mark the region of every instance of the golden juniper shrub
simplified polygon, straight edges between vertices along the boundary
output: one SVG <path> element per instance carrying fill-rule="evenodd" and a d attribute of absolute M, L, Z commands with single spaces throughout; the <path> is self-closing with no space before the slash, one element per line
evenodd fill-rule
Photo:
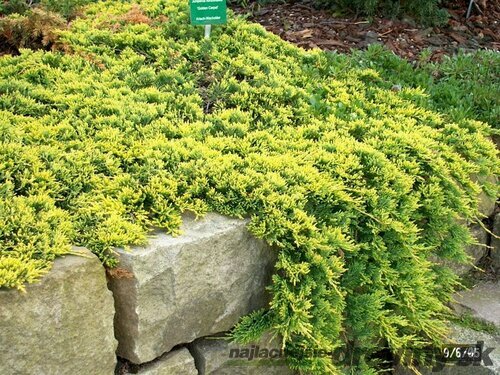
<path fill-rule="evenodd" d="M 372 355 L 383 346 L 398 354 L 440 342 L 445 330 L 446 304 L 457 280 L 447 268 L 430 262 L 431 256 L 466 261 L 463 246 L 472 239 L 460 219 L 478 220 L 477 197 L 483 187 L 471 179 L 472 174 L 488 175 L 498 173 L 496 149 L 487 138 L 488 125 L 471 120 L 456 125 L 417 105 L 424 95 L 416 88 L 399 93 L 373 86 L 379 75 L 371 69 L 334 70 L 335 56 L 318 51 L 303 51 L 266 32 L 262 27 L 231 17 L 227 26 L 215 28 L 212 39 L 204 41 L 202 28 L 189 26 L 186 2 L 142 0 L 138 6 L 114 1 L 95 3 L 86 9 L 86 17 L 74 20 L 69 30 L 62 32 L 59 39 L 73 54 L 23 50 L 20 56 L 0 58 L 0 287 L 20 287 L 43 274 L 57 255 L 69 252 L 69 244 L 89 247 L 108 267 L 115 266 L 113 248 L 143 242 L 151 225 L 162 227 L 172 234 L 178 231 L 183 211 L 189 210 L 201 215 L 210 210 L 237 217 L 250 216 L 250 231 L 268 242 L 279 254 L 271 286 L 272 300 L 268 308 L 244 317 L 233 333 L 234 338 L 245 342 L 270 329 L 282 337 L 290 366 L 309 374 L 339 373 L 345 364 L 359 362 L 358 371 L 371 372 Z M 348 347 L 349 353 L 344 362 L 333 362 L 328 358 L 303 356 L 305 350 L 332 351 Z M 148 18 L 149 22 L 126 22 L 132 12 Z M 120 28 L 109 20 L 120 19 Z M 497 186 L 489 186 L 490 192 L 496 194 Z"/>

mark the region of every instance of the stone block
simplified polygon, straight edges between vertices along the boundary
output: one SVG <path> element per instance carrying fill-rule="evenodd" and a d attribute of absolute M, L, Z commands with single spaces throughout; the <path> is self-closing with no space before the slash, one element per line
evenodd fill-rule
<path fill-rule="evenodd" d="M 82 256 L 70 255 L 56 259 L 51 270 L 39 282 L 27 285 L 25 294 L 15 290 L 0 290 L 0 374 L 72 375 L 79 374 L 113 374 L 116 363 L 115 349 L 117 345 L 113 330 L 113 319 L 114 313 L 112 293 L 106 287 L 105 270 L 95 255 L 84 249 L 76 249 Z"/>
<path fill-rule="evenodd" d="M 131 277 L 109 278 L 109 286 L 114 295 L 116 312 L 115 323 L 116 336 L 119 342 L 118 354 L 132 362 L 138 364 L 150 361 L 180 344 L 189 343 L 197 338 L 228 330 L 234 326 L 242 316 L 256 309 L 266 306 L 270 298 L 264 287 L 270 284 L 277 254 L 263 242 L 250 234 L 246 227 L 247 221 L 229 218 L 215 214 L 208 214 L 204 219 L 196 220 L 191 217 L 184 217 L 181 236 L 175 237 L 156 231 L 147 246 L 134 248 L 130 251 L 119 250 L 119 267 Z"/>
<path fill-rule="evenodd" d="M 181 349 L 175 350 L 164 355 L 158 359 L 141 367 L 136 374 L 141 375 L 198 375 L 194 360 L 187 348 L 183 348 Z"/>
<path fill-rule="evenodd" d="M 210 337 L 198 339 L 194 343 L 190 344 L 190 348 L 195 360 L 200 375 L 291 375 L 295 373 L 287 367 L 285 363 L 285 358 L 281 350 L 281 342 L 267 333 L 257 342 L 245 345 L 241 344 L 232 343 L 223 337 Z M 263 354 L 259 359 L 259 353 Z"/>

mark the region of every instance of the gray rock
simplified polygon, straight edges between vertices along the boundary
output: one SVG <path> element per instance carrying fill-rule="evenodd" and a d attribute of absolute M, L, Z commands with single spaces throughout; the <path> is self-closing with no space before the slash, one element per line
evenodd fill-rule
<path fill-rule="evenodd" d="M 246 221 L 227 218 L 216 214 L 209 214 L 202 220 L 185 217 L 182 227 L 183 235 L 175 238 L 157 231 L 147 247 L 134 247 L 130 253 L 119 249 L 120 267 L 130 274 L 130 278 L 109 278 L 109 285 L 115 297 L 115 333 L 119 342 L 118 354 L 134 363 L 148 362 L 170 350 L 176 345 L 190 342 L 197 338 L 228 330 L 236 324 L 240 317 L 256 309 L 266 306 L 270 298 L 264 288 L 270 283 L 276 255 L 264 242 L 253 237 L 246 228 Z"/>
<path fill-rule="evenodd" d="M 190 349 L 193 354 L 200 375 L 291 375 L 295 373 L 287 367 L 285 363 L 285 358 L 280 350 L 281 346 L 281 341 L 266 333 L 258 342 L 242 345 L 230 342 L 222 336 L 216 337 L 200 338 L 190 345 Z M 263 353 L 263 358 L 257 358 L 251 353 Z M 276 355 L 276 359 L 271 357 Z"/>
<path fill-rule="evenodd" d="M 447 42 L 446 38 L 442 37 L 438 35 L 433 35 L 429 37 L 428 38 L 427 40 L 431 45 L 440 47 L 441 46 L 445 45 Z"/>
<path fill-rule="evenodd" d="M 427 28 L 416 32 L 423 38 L 430 37 L 434 32 L 432 27 Z"/>
<path fill-rule="evenodd" d="M 491 243 L 490 256 L 492 260 L 493 266 L 496 270 L 500 270 L 500 217 L 500 213 L 497 213 L 494 218 L 493 231 L 493 236 L 491 236 Z"/>
<path fill-rule="evenodd" d="M 470 229 L 473 237 L 477 240 L 478 244 L 469 245 L 466 250 L 467 254 L 473 259 L 473 263 L 476 264 L 483 257 L 488 253 L 488 240 L 489 236 L 485 229 L 479 225 L 476 224 L 470 227 Z"/>
<path fill-rule="evenodd" d="M 415 21 L 415 20 L 409 17 L 403 17 L 402 20 L 402 22 L 407 24 L 409 26 L 413 28 L 418 26 Z"/>
<path fill-rule="evenodd" d="M 392 91 L 399 92 L 402 90 L 402 86 L 399 84 L 395 85 L 394 84 L 391 88 Z"/>
<path fill-rule="evenodd" d="M 468 245 L 465 249 L 466 254 L 470 256 L 472 264 L 464 263 L 459 263 L 454 261 L 441 259 L 436 257 L 432 257 L 431 261 L 448 266 L 456 275 L 462 276 L 469 272 L 473 268 L 473 264 L 477 264 L 480 259 L 487 254 L 488 250 L 487 246 L 488 238 L 488 234 L 481 226 L 477 225 L 472 225 L 470 228 L 473 237 L 477 240 L 478 244 Z"/>
<path fill-rule="evenodd" d="M 181 348 L 183 349 L 175 350 L 166 354 L 153 362 L 142 366 L 136 374 L 143 375 L 198 375 L 194 360 L 187 348 Z"/>
<path fill-rule="evenodd" d="M 486 217 L 490 217 L 494 212 L 496 204 L 496 198 L 489 197 L 485 192 L 481 192 L 479 196 L 479 212 Z M 481 184 L 489 183 L 494 185 L 498 184 L 498 178 L 495 176 L 487 176 L 489 177 L 474 175 L 473 174 L 472 178 Z"/>
<path fill-rule="evenodd" d="M 456 293 L 454 297 L 455 301 L 452 307 L 460 314 L 466 312 L 470 313 L 477 318 L 494 324 L 498 327 L 500 327 L 500 286 L 498 282 L 485 282 L 467 291 L 463 291 Z"/>
<path fill-rule="evenodd" d="M 488 253 L 488 249 L 487 245 L 488 241 L 488 233 L 479 225 L 475 224 L 470 227 L 471 234 L 476 240 L 478 244 L 474 244 L 466 246 L 466 252 L 471 258 L 473 264 L 477 264 L 480 259 Z M 469 271 L 472 267 L 466 264 L 454 264 L 452 267 L 457 274 L 463 275 Z"/>
<path fill-rule="evenodd" d="M 483 353 L 488 353 L 483 355 L 482 361 L 480 363 L 465 365 L 458 365 L 455 363 L 451 363 L 437 371 L 432 371 L 432 368 L 420 367 L 418 369 L 422 375 L 430 375 L 434 374 L 445 375 L 496 375 L 500 373 L 500 341 L 498 337 L 482 332 L 475 331 L 467 328 L 457 326 L 453 326 L 449 336 L 449 342 L 457 344 L 475 344 L 479 341 L 484 341 Z M 414 375 L 415 373 L 399 365 L 395 367 L 394 375 Z"/>
<path fill-rule="evenodd" d="M 482 192 L 480 195 L 479 208 L 480 213 L 484 215 L 486 217 L 488 217 L 492 215 L 495 209 L 496 201 L 494 198 L 489 197 L 486 193 Z"/>
<path fill-rule="evenodd" d="M 373 31 L 368 31 L 365 35 L 365 42 L 367 42 L 367 44 L 380 44 L 379 38 L 379 34 L 377 32 Z"/>
<path fill-rule="evenodd" d="M 117 345 L 113 331 L 113 320 L 114 312 L 112 295 L 106 286 L 105 271 L 97 257 L 85 249 L 74 249 L 83 256 L 70 255 L 56 259 L 51 270 L 38 283 L 27 285 L 25 294 L 15 290 L 0 290 L 0 374 L 72 375 L 79 374 L 113 374 L 116 363 L 115 349 Z"/>
<path fill-rule="evenodd" d="M 495 144 L 498 150 L 499 148 L 500 150 L 500 135 L 497 135 L 495 134 L 491 136 L 492 140 Z"/>

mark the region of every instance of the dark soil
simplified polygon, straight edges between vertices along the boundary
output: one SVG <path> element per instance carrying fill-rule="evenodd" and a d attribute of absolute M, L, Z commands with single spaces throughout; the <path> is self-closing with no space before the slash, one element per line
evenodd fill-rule
<path fill-rule="evenodd" d="M 500 0 L 489 0 L 482 14 L 474 7 L 469 20 L 465 17 L 469 0 L 450 1 L 446 8 L 450 16 L 447 24 L 440 27 L 421 27 L 408 17 L 399 20 L 377 17 L 371 20 L 364 18 L 339 18 L 327 10 L 316 9 L 309 0 L 304 0 L 293 3 L 262 5 L 252 3 L 246 7 L 234 7 L 235 13 L 248 14 L 250 20 L 261 24 L 268 30 L 295 44 L 307 49 L 318 47 L 322 49 L 348 53 L 352 49 L 365 49 L 368 45 L 376 43 L 383 44 L 400 56 L 410 60 L 415 60 L 423 49 L 429 48 L 432 52 L 432 60 L 438 60 L 444 55 L 456 53 L 459 49 L 472 50 L 485 49 L 500 50 Z"/>

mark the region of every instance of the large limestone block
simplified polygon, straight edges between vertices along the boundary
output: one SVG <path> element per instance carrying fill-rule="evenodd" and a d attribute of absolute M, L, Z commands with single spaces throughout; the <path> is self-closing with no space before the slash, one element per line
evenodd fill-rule
<path fill-rule="evenodd" d="M 233 219 L 209 213 L 202 221 L 185 216 L 182 228 L 183 234 L 176 238 L 157 232 L 147 246 L 134 248 L 129 252 L 118 249 L 120 266 L 130 277 L 110 278 L 109 285 L 115 297 L 115 333 L 119 342 L 118 354 L 134 363 L 145 363 L 172 349 L 175 345 L 191 342 L 196 338 L 227 330 L 236 324 L 240 317 L 267 304 L 269 300 L 265 288 L 270 282 L 276 255 L 264 242 L 253 237 L 246 228 L 246 221 Z"/>
<path fill-rule="evenodd" d="M 480 213 L 486 217 L 490 216 L 494 213 L 496 202 L 496 198 L 489 197 L 485 192 L 481 192 L 479 196 L 479 204 L 478 208 Z M 495 176 L 486 176 L 488 177 L 475 175 L 472 178 L 481 184 L 487 183 L 495 185 L 498 184 L 498 178 Z"/>
<path fill-rule="evenodd" d="M 475 331 L 471 329 L 458 326 L 453 326 L 447 341 L 453 344 L 475 344 L 480 341 L 484 341 L 483 348 L 483 354 L 481 362 L 471 363 L 464 363 L 460 366 L 455 362 L 450 362 L 446 365 L 443 363 L 434 365 L 434 369 L 431 367 L 417 367 L 422 375 L 431 375 L 435 374 L 442 375 L 496 375 L 500 374 L 500 340 L 498 336 L 491 335 L 484 332 Z M 399 365 L 395 367 L 394 375 L 414 375 L 414 372 Z"/>
<path fill-rule="evenodd" d="M 454 309 L 460 314 L 466 312 L 470 313 L 475 317 L 484 321 L 492 323 L 499 327 L 500 327 L 500 282 L 486 282 L 466 291 L 460 291 L 454 296 L 455 302 L 453 305 Z"/>
<path fill-rule="evenodd" d="M 497 213 L 494 218 L 493 229 L 493 236 L 491 236 L 491 246 L 490 255 L 492 259 L 493 265 L 496 270 L 500 270 L 500 213 Z"/>
<path fill-rule="evenodd" d="M 265 334 L 258 342 L 243 345 L 229 342 L 224 336 L 201 338 L 190 344 L 190 348 L 195 360 L 200 375 L 291 375 L 295 373 L 286 366 L 283 351 L 280 350 L 281 346 L 281 342 L 269 334 Z"/>
<path fill-rule="evenodd" d="M 456 275 L 462 276 L 468 273 L 472 269 L 474 264 L 477 264 L 480 259 L 487 254 L 488 250 L 487 244 L 488 242 L 488 233 L 479 225 L 475 224 L 470 227 L 471 234 L 476 240 L 478 244 L 474 244 L 468 245 L 465 249 L 466 254 L 471 258 L 472 264 L 466 263 L 459 263 L 454 261 L 441 259 L 442 258 L 432 257 L 431 260 L 437 263 L 448 266 Z"/>
<path fill-rule="evenodd" d="M 105 271 L 98 259 L 87 250 L 77 249 L 83 256 L 71 255 L 56 259 L 50 272 L 37 283 L 28 285 L 26 294 L 15 290 L 0 290 L 0 374 L 72 375 L 79 374 L 85 375 L 92 374 L 113 375 L 116 362 L 115 352 L 117 344 L 114 337 L 113 324 L 114 309 L 112 296 L 106 285 Z"/>
<path fill-rule="evenodd" d="M 494 212 L 496 203 L 496 199 L 490 197 L 483 192 L 480 194 L 479 203 L 479 212 L 486 217 L 487 217 L 491 216 Z"/>
<path fill-rule="evenodd" d="M 140 375 L 198 375 L 194 360 L 187 348 L 183 348 L 181 349 L 172 351 L 151 363 L 142 366 L 136 373 Z"/>
<path fill-rule="evenodd" d="M 471 258 L 473 264 L 477 264 L 480 259 L 487 254 L 488 250 L 487 244 L 488 242 L 488 233 L 479 225 L 476 224 L 470 227 L 471 234 L 476 240 L 478 244 L 471 244 L 466 247 L 466 252 Z M 472 269 L 471 265 L 465 264 L 460 264 L 454 263 L 451 268 L 459 275 L 463 275 Z"/>

